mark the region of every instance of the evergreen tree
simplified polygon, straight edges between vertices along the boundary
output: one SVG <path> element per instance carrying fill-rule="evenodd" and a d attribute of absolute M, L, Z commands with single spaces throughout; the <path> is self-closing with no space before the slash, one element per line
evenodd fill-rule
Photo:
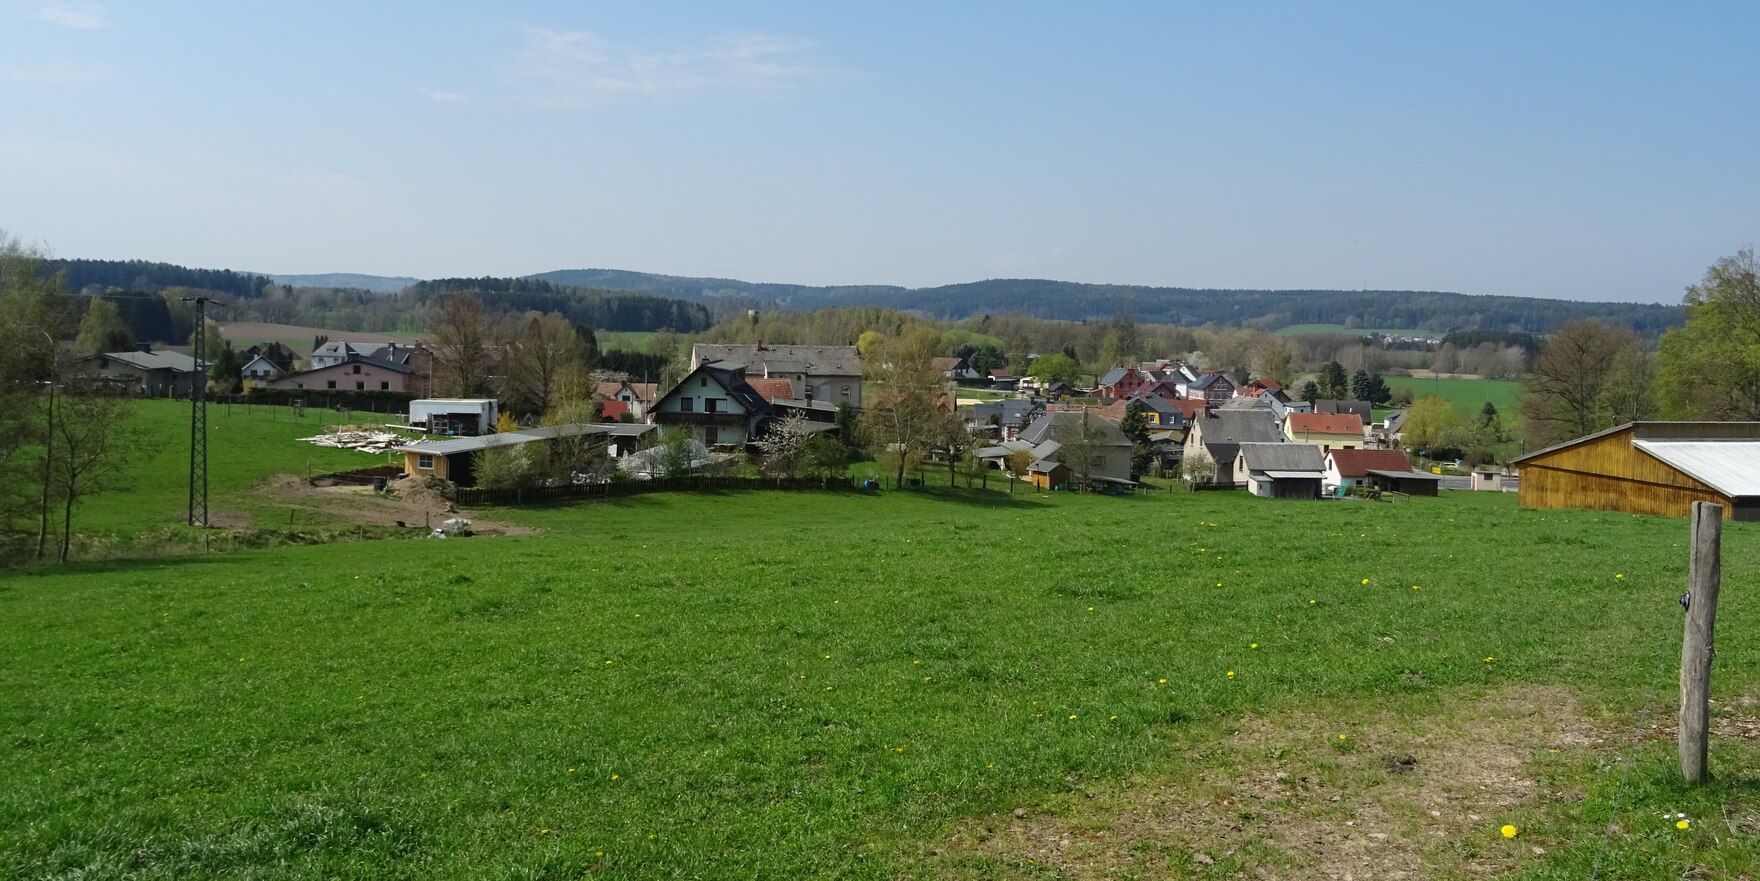
<path fill-rule="evenodd" d="M 1322 368 L 1318 381 L 1318 397 L 1328 399 L 1343 399 L 1349 394 L 1349 381 L 1346 373 L 1342 365 L 1336 361 L 1329 361 Z"/>
<path fill-rule="evenodd" d="M 1360 368 L 1354 372 L 1351 387 L 1354 400 L 1370 400 L 1371 390 L 1371 378 L 1366 369 Z"/>

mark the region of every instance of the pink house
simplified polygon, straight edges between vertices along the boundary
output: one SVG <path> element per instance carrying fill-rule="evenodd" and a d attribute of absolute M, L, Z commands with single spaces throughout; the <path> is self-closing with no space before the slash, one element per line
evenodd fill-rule
<path fill-rule="evenodd" d="M 407 379 L 411 371 L 408 366 L 376 358 L 351 355 L 343 362 L 287 375 L 267 384 L 271 388 L 347 391 L 373 391 L 406 392 Z"/>

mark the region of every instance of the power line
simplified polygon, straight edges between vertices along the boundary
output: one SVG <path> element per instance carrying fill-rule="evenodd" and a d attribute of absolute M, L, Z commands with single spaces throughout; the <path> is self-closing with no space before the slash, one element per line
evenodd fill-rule
<path fill-rule="evenodd" d="M 210 298 L 199 295 L 180 299 L 196 303 L 196 331 L 193 343 L 193 357 L 195 368 L 192 377 L 192 393 L 188 524 L 198 526 L 197 513 L 199 504 L 200 517 L 199 526 L 209 527 L 208 489 L 207 410 L 206 390 L 208 367 L 206 355 L 206 306 Z"/>

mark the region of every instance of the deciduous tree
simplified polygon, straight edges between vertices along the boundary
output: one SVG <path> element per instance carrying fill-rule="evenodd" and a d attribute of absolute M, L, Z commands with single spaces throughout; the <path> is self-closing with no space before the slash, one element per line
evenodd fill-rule
<path fill-rule="evenodd" d="M 860 431 L 875 457 L 891 466 L 895 473 L 895 485 L 901 486 L 905 471 L 919 463 L 934 434 L 938 411 L 935 398 L 945 390 L 945 380 L 931 363 L 938 335 L 926 328 L 917 328 L 878 346 L 873 357 L 863 359 L 864 372 L 873 389 L 860 419 Z"/>
<path fill-rule="evenodd" d="M 92 355 L 108 352 L 124 351 L 133 347 L 133 340 L 114 303 L 100 297 L 91 297 L 81 320 L 75 342 L 75 351 L 81 355 Z"/>
<path fill-rule="evenodd" d="M 1760 266 L 1752 249 L 1745 249 L 1710 266 L 1701 282 L 1687 289 L 1685 300 L 1687 316 L 1685 326 L 1664 332 L 1658 353 L 1659 389 L 1664 414 L 1674 418 L 1733 420 L 1760 420 Z"/>
<path fill-rule="evenodd" d="M 489 391 L 490 366 L 488 348 L 491 344 L 493 323 L 480 298 L 474 294 L 460 293 L 443 297 L 430 323 L 432 335 L 432 356 L 437 367 L 435 381 L 441 395 L 456 397 L 471 397 Z"/>

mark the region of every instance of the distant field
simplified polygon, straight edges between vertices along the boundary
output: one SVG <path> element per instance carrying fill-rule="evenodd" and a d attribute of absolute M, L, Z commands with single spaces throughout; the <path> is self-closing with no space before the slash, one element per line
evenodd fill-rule
<path fill-rule="evenodd" d="M 596 341 L 601 350 L 612 349 L 620 349 L 628 351 L 645 352 L 649 341 L 654 336 L 654 332 L 626 332 L 598 330 L 594 332 Z"/>
<path fill-rule="evenodd" d="M 1299 324 L 1287 326 L 1279 329 L 1275 332 L 1284 335 L 1333 333 L 1357 335 L 1380 334 L 1393 334 L 1407 336 L 1424 336 L 1426 332 L 1413 329 L 1373 328 L 1356 328 L 1335 324 Z"/>
<path fill-rule="evenodd" d="M 1492 403 L 1497 409 L 1506 426 L 1511 426 L 1519 416 L 1519 382 L 1508 380 L 1469 379 L 1423 379 L 1399 376 L 1386 376 L 1385 379 L 1391 389 L 1410 388 L 1415 397 L 1438 394 L 1453 402 L 1464 415 L 1476 418 L 1486 402 Z"/>
<path fill-rule="evenodd" d="M 233 343 L 235 348 L 247 348 L 251 345 L 280 342 L 302 355 L 310 354 L 315 335 L 325 335 L 332 340 L 356 343 L 380 343 L 393 342 L 409 344 L 425 338 L 426 334 L 348 331 L 301 326 L 258 322 L 227 322 L 219 325 L 222 336 Z"/>

